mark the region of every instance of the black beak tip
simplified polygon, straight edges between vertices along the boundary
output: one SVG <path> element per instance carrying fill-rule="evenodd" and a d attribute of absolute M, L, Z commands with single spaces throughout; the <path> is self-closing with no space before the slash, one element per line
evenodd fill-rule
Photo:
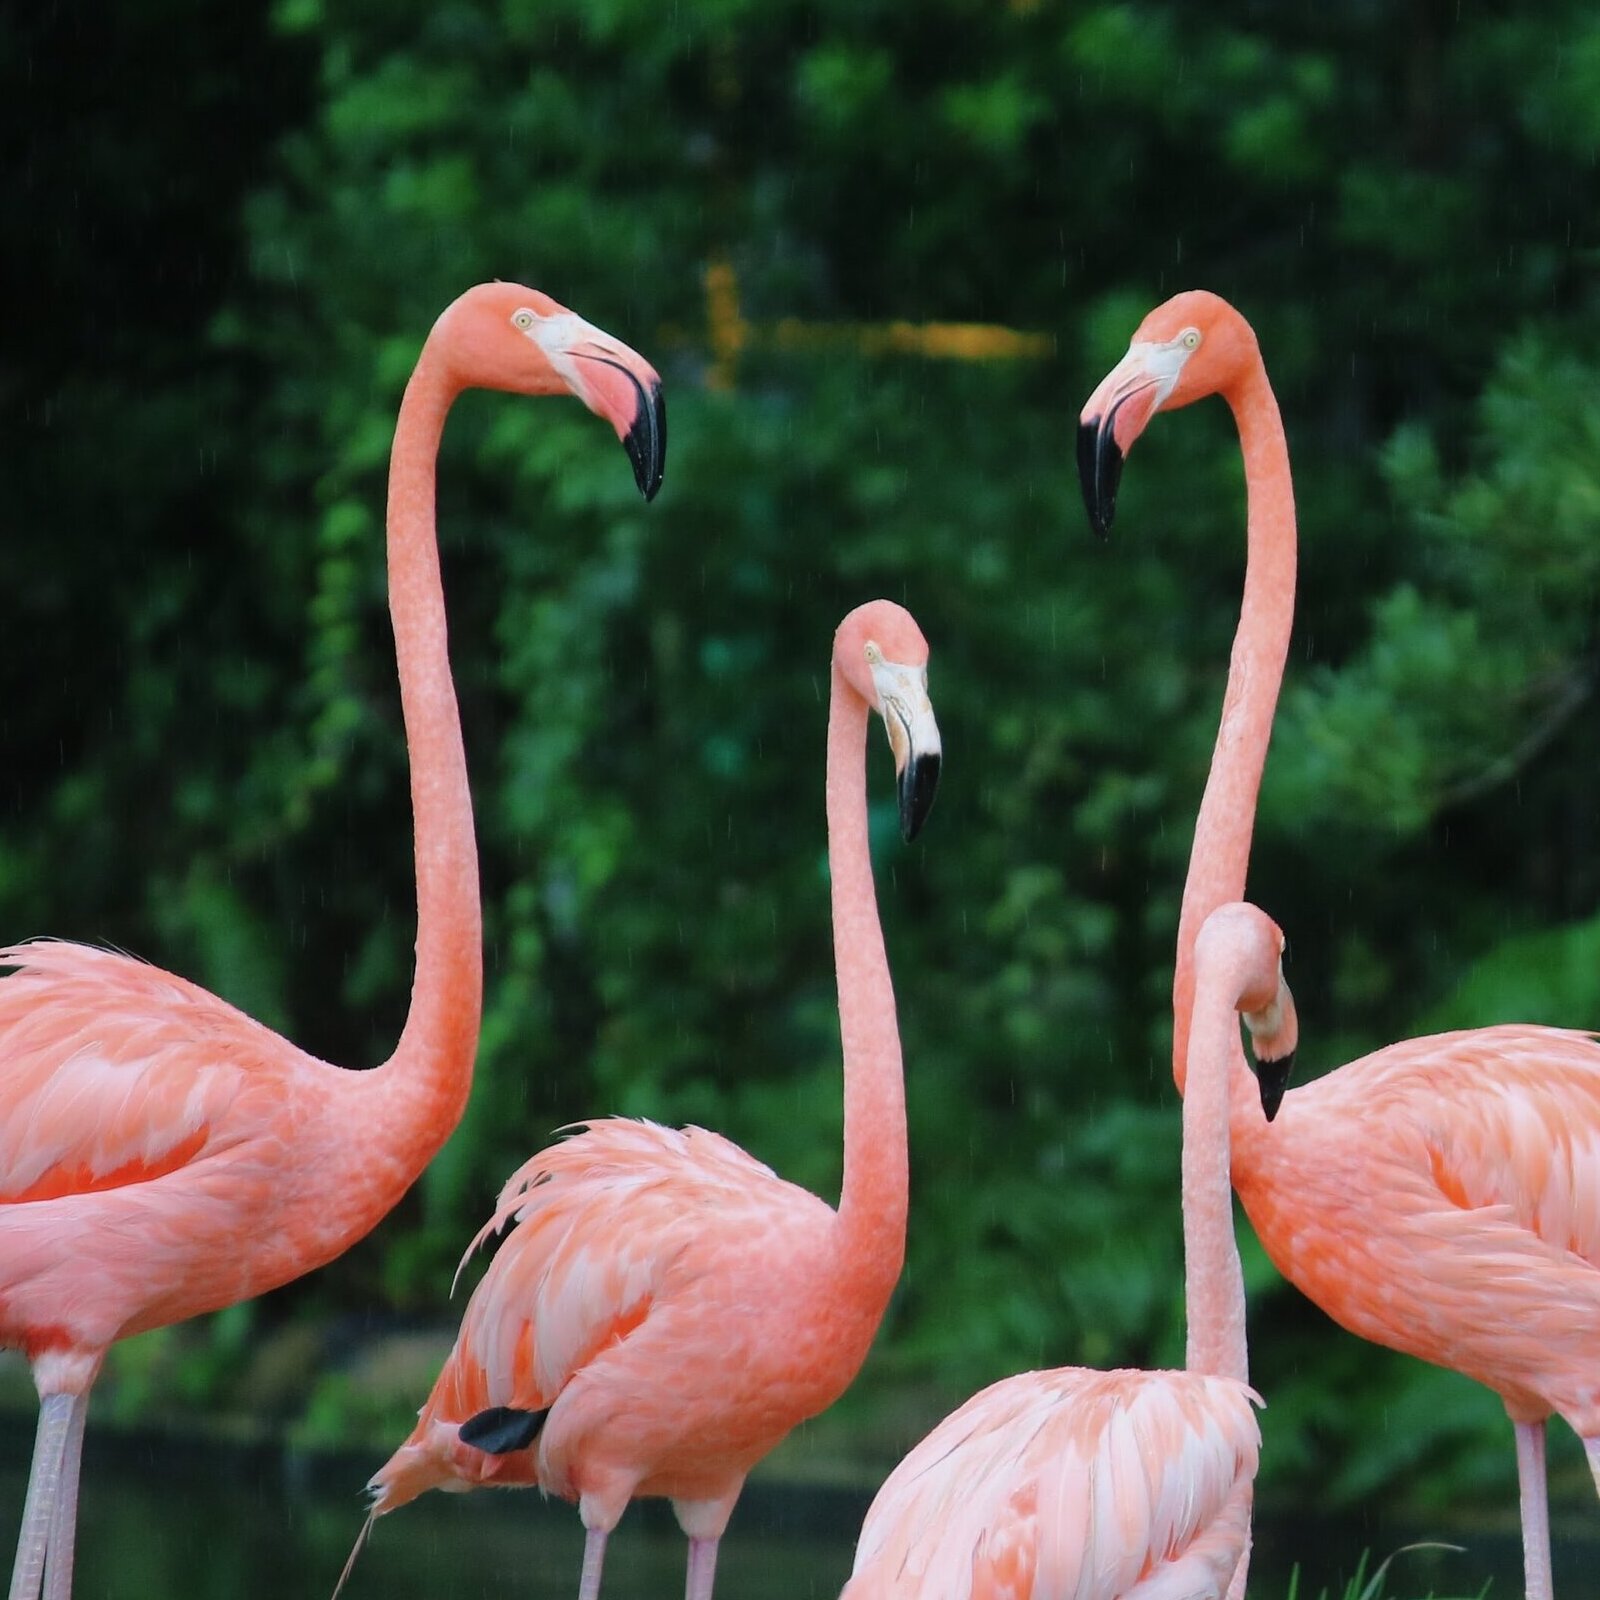
<path fill-rule="evenodd" d="M 933 805 L 937 790 L 942 756 L 935 754 L 917 757 L 909 762 L 901 778 L 899 789 L 899 807 L 902 836 L 906 843 L 914 842 L 926 821 Z"/>
<path fill-rule="evenodd" d="M 1255 1067 L 1263 1113 L 1269 1124 L 1276 1117 L 1288 1086 L 1294 1063 L 1294 1051 L 1276 1060 L 1256 1062 Z"/>
<path fill-rule="evenodd" d="M 1108 419 L 1097 418 L 1080 424 L 1077 437 L 1077 457 L 1080 485 L 1091 527 L 1103 539 L 1108 537 L 1115 515 L 1115 501 L 1123 464 L 1123 454 L 1114 437 Z"/>
<path fill-rule="evenodd" d="M 667 442 L 666 411 L 660 383 L 653 383 L 647 395 L 641 388 L 639 408 L 634 421 L 623 441 L 624 447 L 634 470 L 637 486 L 647 502 L 654 499 L 663 481 Z"/>

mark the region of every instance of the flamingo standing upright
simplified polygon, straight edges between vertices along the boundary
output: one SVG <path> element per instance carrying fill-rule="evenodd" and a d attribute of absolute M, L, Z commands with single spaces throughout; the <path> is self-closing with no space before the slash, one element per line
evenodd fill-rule
<path fill-rule="evenodd" d="M 870 711 L 883 716 L 896 763 L 902 832 L 917 834 L 934 799 L 942 751 L 927 692 L 927 643 L 906 610 L 882 599 L 852 610 L 834 636 L 827 744 L 826 817 L 844 1080 L 844 1181 L 837 1211 L 714 1133 L 619 1118 L 600 1120 L 536 1155 L 508 1180 L 495 1213 L 468 1251 L 510 1228 L 466 1308 L 458 1337 L 410 1436 L 369 1483 L 374 1503 L 351 1563 L 374 1519 L 432 1488 L 532 1485 L 577 1503 L 587 1533 L 579 1600 L 597 1600 L 606 1540 L 634 1496 L 668 1496 L 689 1542 L 687 1600 L 710 1600 L 718 1543 L 750 1469 L 798 1423 L 824 1410 L 844 1391 L 865 1358 L 903 1264 L 908 1184 L 904 1082 L 893 991 L 879 922 L 868 843 L 864 752 Z"/>
<path fill-rule="evenodd" d="M 1342 1326 L 1370 1340 L 1465 1373 L 1501 1395 L 1516 1434 L 1528 1600 L 1551 1600 L 1550 1554 L 1544 1459 L 1546 1418 L 1557 1412 L 1580 1434 L 1600 1490 L 1600 1043 L 1589 1033 L 1528 1025 L 1505 1025 L 1398 1042 L 1288 1093 L 1269 1129 L 1240 1060 L 1231 1086 L 1233 1182 L 1263 1246 L 1281 1273 Z M 1236 310 L 1213 294 L 1189 290 L 1152 311 L 1080 415 L 1079 465 L 1090 521 L 1104 535 L 1111 524 L 1123 458 L 1154 413 L 1220 393 L 1237 419 L 1247 483 L 1247 569 L 1221 722 L 1197 823 L 1181 910 L 1174 984 L 1174 1073 L 1181 1092 L 1193 997 L 1195 932 L 1214 906 L 1244 893 L 1257 798 L 1292 624 L 1296 551 L 1293 495 L 1284 429 L 1253 331 Z"/>
<path fill-rule="evenodd" d="M 1191 1088 L 1183 1107 L 1182 1179 L 1188 1336 L 1185 1371 L 1061 1369 L 1024 1373 L 999 1381 L 967 1402 L 914 1447 L 883 1485 L 866 1516 L 846 1600 L 1220 1600 L 1246 1548 L 1260 1438 L 1246 1381 L 1245 1304 L 1228 1177 L 1228 1074 L 1238 1050 L 1238 1017 L 1242 1014 L 1270 1078 L 1284 1069 L 1298 1037 L 1294 1006 L 1281 972 L 1282 933 L 1263 912 L 1243 903 L 1216 909 L 1198 939 L 1198 1022 L 1189 1046 Z"/>
<path fill-rule="evenodd" d="M 0 982 L 0 1343 L 24 1350 L 42 1405 L 9 1600 L 65 1600 L 70 1593 L 79 1461 L 90 1388 L 113 1341 L 250 1298 L 333 1260 L 392 1209 L 456 1125 L 468 1095 L 481 1013 L 481 921 L 470 791 L 449 662 L 434 522 L 435 454 L 454 396 L 473 385 L 541 396 L 571 392 L 617 429 L 647 499 L 660 486 L 666 423 L 657 374 L 640 356 L 537 291 L 501 282 L 469 290 L 438 318 L 403 397 L 391 458 L 388 521 L 389 588 L 413 798 L 418 910 L 417 957 L 410 1009 L 394 1055 L 373 1071 L 344 1071 L 316 1059 L 196 985 L 120 954 L 57 941 L 0 948 L 0 964 L 18 969 Z"/>

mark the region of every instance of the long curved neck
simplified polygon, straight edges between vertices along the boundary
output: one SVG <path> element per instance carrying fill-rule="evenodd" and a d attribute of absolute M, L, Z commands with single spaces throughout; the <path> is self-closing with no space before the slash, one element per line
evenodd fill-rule
<path fill-rule="evenodd" d="M 1248 1380 L 1244 1285 L 1234 1226 L 1230 1172 L 1230 1071 L 1240 1049 L 1237 1013 L 1219 984 L 1209 981 L 1197 1004 L 1188 1062 L 1190 1069 L 1182 1110 L 1182 1193 L 1187 1329 L 1186 1365 L 1190 1371 Z"/>
<path fill-rule="evenodd" d="M 408 1186 L 453 1129 L 465 1107 L 479 1035 L 482 987 L 482 927 L 475 837 L 463 741 L 448 656 L 446 619 L 435 526 L 435 464 L 446 417 L 460 386 L 426 345 L 402 400 L 391 456 L 388 514 L 388 584 L 404 725 L 410 761 L 417 896 L 416 967 L 407 1019 L 393 1056 L 370 1076 L 384 1091 L 376 1126 L 362 1133 L 386 1159 L 394 1181 Z"/>
<path fill-rule="evenodd" d="M 1225 398 L 1234 412 L 1241 442 L 1247 489 L 1247 566 L 1240 617 L 1233 644 L 1225 700 L 1208 780 L 1197 818 L 1179 924 L 1173 992 L 1174 1024 L 1173 1071 L 1180 1093 L 1184 1088 L 1190 1018 L 1194 995 L 1194 943 L 1201 925 L 1216 906 L 1244 898 L 1257 800 L 1292 628 L 1296 569 L 1296 526 L 1288 451 L 1280 413 L 1265 372 L 1259 361 Z"/>
<path fill-rule="evenodd" d="M 869 849 L 865 767 L 869 709 L 835 664 L 832 674 L 827 750 L 826 805 L 833 931 L 844 1070 L 844 1177 L 838 1213 L 838 1268 L 862 1302 L 886 1303 L 903 1265 L 908 1199 L 908 1160 L 903 1069 L 893 990 L 878 914 Z"/>

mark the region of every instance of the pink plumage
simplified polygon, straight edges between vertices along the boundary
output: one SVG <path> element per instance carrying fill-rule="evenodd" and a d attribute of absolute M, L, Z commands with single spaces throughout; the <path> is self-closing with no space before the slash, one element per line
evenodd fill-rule
<path fill-rule="evenodd" d="M 448 410 L 464 386 L 487 386 L 531 394 L 574 393 L 618 430 L 647 495 L 659 486 L 665 435 L 657 376 L 644 359 L 534 290 L 501 282 L 469 290 L 438 318 L 404 394 L 391 460 L 387 566 L 403 715 L 411 760 L 417 888 L 417 973 L 404 1032 L 390 1060 L 369 1072 L 346 1072 L 314 1058 L 196 985 L 118 953 L 49 940 L 0 949 L 0 965 L 17 968 L 0 981 L 0 1343 L 26 1352 L 41 1399 L 40 1420 L 10 1592 L 12 1600 L 67 1600 L 71 1585 L 79 1461 L 89 1390 L 112 1341 L 256 1296 L 326 1263 L 368 1232 L 405 1192 L 459 1120 L 470 1084 L 481 1006 L 481 927 L 470 793 L 448 658 L 434 521 L 434 460 Z"/>
<path fill-rule="evenodd" d="M 1588 1033 L 1545 1027 L 1505 1025 L 1403 1040 L 1290 1092 L 1271 1127 L 1249 1118 L 1236 1128 L 1235 1185 L 1267 1252 L 1281 1272 L 1341 1324 L 1366 1338 L 1461 1371 L 1497 1391 L 1515 1422 L 1541 1421 L 1554 1410 L 1586 1440 L 1600 1443 L 1600 1044 Z"/>
<path fill-rule="evenodd" d="M 846 616 L 835 635 L 828 726 L 826 812 L 845 1092 L 843 1189 L 837 1211 L 713 1133 L 621 1119 L 602 1119 L 534 1156 L 506 1185 L 495 1213 L 472 1247 L 507 1230 L 466 1309 L 458 1338 L 409 1438 L 371 1481 L 373 1509 L 339 1584 L 346 1580 L 372 1521 L 427 1489 L 531 1484 L 577 1503 L 587 1534 L 579 1600 L 596 1600 L 607 1538 L 634 1496 L 668 1496 L 689 1539 L 688 1600 L 710 1600 L 718 1543 L 749 1470 L 797 1424 L 833 1403 L 864 1360 L 902 1265 L 908 1195 L 904 1087 L 894 999 L 876 906 L 868 841 L 864 743 L 871 710 L 883 717 L 896 763 L 902 830 L 912 838 L 932 804 L 941 752 L 926 686 L 927 643 L 904 608 L 876 600 Z"/>
<path fill-rule="evenodd" d="M 1267 1252 L 1283 1274 L 1341 1324 L 1364 1337 L 1475 1377 L 1502 1396 L 1516 1435 L 1527 1596 L 1549 1600 L 1552 1592 L 1545 1464 L 1545 1426 L 1551 1411 L 1563 1415 L 1581 1436 L 1600 1490 L 1600 1046 L 1590 1034 L 1530 1025 L 1508 1025 L 1400 1042 L 1289 1093 L 1270 1129 L 1241 1059 L 1232 1075 L 1233 1182 Z M 1123 358 L 1093 393 L 1080 418 L 1080 466 L 1091 522 L 1103 535 L 1110 525 L 1123 457 L 1153 415 L 1217 393 L 1227 401 L 1238 427 L 1247 487 L 1247 561 L 1244 594 L 1213 758 L 1195 829 L 1179 925 L 1173 993 L 1175 1079 L 1184 1089 L 1185 1046 L 1194 1004 L 1195 936 L 1213 909 L 1244 893 L 1257 800 L 1290 638 L 1296 578 L 1296 524 L 1287 439 L 1255 337 L 1240 313 L 1213 294 L 1188 290 L 1148 314 Z"/>
<path fill-rule="evenodd" d="M 1247 1385 L 1243 1287 L 1229 1197 L 1227 1078 L 1242 1013 L 1263 1060 L 1281 1061 L 1294 1052 L 1298 1024 L 1280 965 L 1283 935 L 1261 911 L 1242 904 L 1220 908 L 1204 929 L 1198 1026 L 1190 1043 L 1191 1087 L 1184 1105 L 1183 1204 L 1189 1345 L 1185 1371 L 1055 1369 L 1007 1377 L 973 1397 L 916 1445 L 886 1481 L 868 1510 L 844 1600 L 1222 1600 L 1246 1555 L 1260 1438 L 1253 1407 L 1260 1400 Z"/>
<path fill-rule="evenodd" d="M 534 1483 L 566 1499 L 607 1495 L 607 1479 L 590 1458 L 618 1414 L 628 1418 L 626 1492 L 693 1500 L 714 1498 L 780 1441 L 794 1423 L 830 1405 L 865 1352 L 878 1317 L 846 1303 L 816 1307 L 816 1285 L 834 1274 L 834 1209 L 713 1132 L 608 1118 L 541 1152 L 514 1175 L 473 1248 L 509 1228 L 465 1311 L 458 1337 L 409 1441 L 373 1480 L 378 1513 L 454 1477 L 474 1483 Z M 536 1451 L 494 1456 L 459 1445 L 459 1424 L 493 1407 L 551 1412 Z"/>
<path fill-rule="evenodd" d="M 0 983 L 0 1291 L 0 1334 L 48 1370 L 91 1376 L 101 1353 L 114 1339 L 232 1303 L 297 1276 L 306 1259 L 329 1258 L 352 1227 L 363 1231 L 386 1210 L 366 1182 L 331 1183 L 321 1208 L 309 1212 L 294 1181 L 275 1182 L 301 1161 L 330 1178 L 356 1163 L 353 1150 L 330 1172 L 347 1141 L 336 1121 L 351 1075 L 313 1060 L 268 1029 L 192 983 L 119 954 L 64 943 L 40 942 L 0 950 L 0 962 L 20 969 Z"/>
<path fill-rule="evenodd" d="M 845 1600 L 938 1600 L 959 1595 L 974 1600 L 1157 1600 L 1224 1595 L 1248 1526 L 1260 1437 L 1248 1390 L 1233 1380 L 1181 1372 L 1106 1371 L 1071 1368 L 1014 1375 L 984 1390 L 942 1422 L 908 1454 L 879 1491 L 862 1535 Z"/>

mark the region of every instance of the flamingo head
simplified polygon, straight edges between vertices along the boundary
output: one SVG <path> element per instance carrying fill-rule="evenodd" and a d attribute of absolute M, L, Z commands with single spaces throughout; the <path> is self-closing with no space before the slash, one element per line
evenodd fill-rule
<path fill-rule="evenodd" d="M 934 802 L 941 765 L 941 740 L 927 691 L 928 645 L 910 612 L 888 600 L 875 600 L 858 607 L 845 617 L 835 634 L 833 658 L 835 668 L 854 691 L 883 718 L 896 766 L 901 831 L 908 843 L 917 836 Z"/>
<path fill-rule="evenodd" d="M 1263 1112 L 1270 1123 L 1278 1112 L 1291 1074 L 1298 1041 L 1298 1020 L 1293 998 L 1284 978 L 1282 965 L 1288 940 L 1273 919 L 1251 904 L 1239 902 L 1219 907 L 1208 916 L 1196 941 L 1196 962 L 1227 961 L 1230 981 L 1236 984 L 1236 1005 L 1249 1034 Z"/>
<path fill-rule="evenodd" d="M 1226 393 L 1260 359 L 1255 337 L 1247 321 L 1227 302 L 1211 292 L 1196 290 L 1180 293 L 1149 313 L 1136 332 L 1126 355 L 1100 383 L 1081 412 L 1077 448 L 1080 481 L 1091 525 L 1102 537 L 1110 532 L 1123 460 L 1156 411 L 1175 409 L 1215 393 Z"/>
<path fill-rule="evenodd" d="M 438 341 L 455 381 L 462 387 L 479 387 L 532 395 L 572 394 L 612 426 L 631 460 L 639 490 L 652 500 L 662 483 L 666 448 L 666 416 L 659 375 L 641 355 L 540 292 L 514 283 L 492 282 L 465 291 L 440 317 L 429 342 Z"/>

